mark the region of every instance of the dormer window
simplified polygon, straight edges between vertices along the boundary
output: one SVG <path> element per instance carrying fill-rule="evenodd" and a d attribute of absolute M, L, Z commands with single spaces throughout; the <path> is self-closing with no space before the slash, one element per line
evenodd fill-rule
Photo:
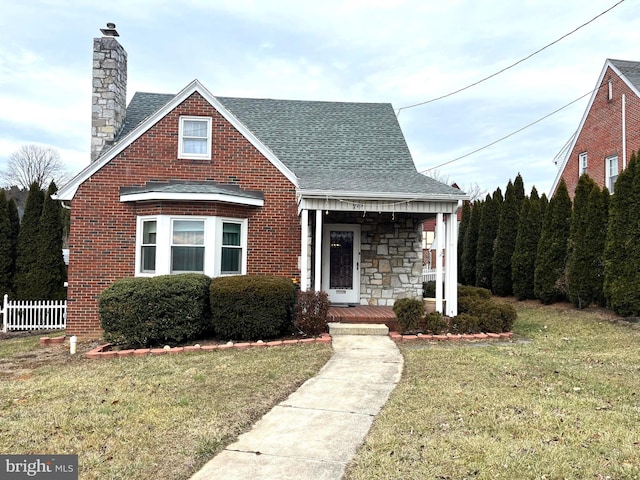
<path fill-rule="evenodd" d="M 185 116 L 180 117 L 179 134 L 179 145 L 178 158 L 187 159 L 211 159 L 211 129 L 212 121 L 210 117 L 200 117 Z"/>

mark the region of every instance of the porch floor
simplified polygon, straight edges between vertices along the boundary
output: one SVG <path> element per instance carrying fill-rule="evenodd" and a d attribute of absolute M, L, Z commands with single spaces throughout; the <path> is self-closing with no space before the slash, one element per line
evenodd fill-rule
<path fill-rule="evenodd" d="M 328 312 L 327 321 L 335 323 L 350 323 L 373 324 L 385 324 L 392 331 L 397 330 L 397 320 L 392 307 L 380 306 L 367 306 L 357 305 L 359 306 L 348 307 L 330 306 Z"/>

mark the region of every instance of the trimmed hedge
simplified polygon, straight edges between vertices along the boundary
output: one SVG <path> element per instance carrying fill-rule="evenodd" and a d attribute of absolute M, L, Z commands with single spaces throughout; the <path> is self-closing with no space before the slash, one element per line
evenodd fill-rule
<path fill-rule="evenodd" d="M 281 335 L 292 327 L 295 304 L 295 286 L 289 278 L 277 276 L 256 276 L 246 275 L 242 276 L 219 277 L 212 280 L 210 290 L 210 297 L 212 324 L 217 337 L 225 339 L 251 341 L 273 338 Z"/>
<path fill-rule="evenodd" d="M 412 298 L 403 298 L 396 300 L 393 306 L 393 310 L 397 318 L 398 327 L 399 333 L 414 332 L 418 330 L 420 321 L 425 311 L 423 300 Z"/>
<path fill-rule="evenodd" d="M 425 316 L 425 332 L 435 335 L 439 335 L 444 332 L 448 330 L 449 326 L 447 321 L 441 313 L 437 312 L 431 312 Z"/>
<path fill-rule="evenodd" d="M 210 331 L 209 287 L 211 279 L 203 274 L 181 274 L 146 278 L 140 277 L 119 279 L 99 295 L 99 312 L 101 325 L 107 341 L 134 347 L 147 347 L 166 344 L 173 345 L 198 338 Z"/>
<path fill-rule="evenodd" d="M 327 331 L 327 315 L 330 303 L 329 302 L 327 292 L 322 292 L 307 291 L 305 292 L 298 292 L 296 303 L 296 313 L 294 322 L 294 326 L 301 332 L 309 336 L 316 336 Z"/>
<path fill-rule="evenodd" d="M 452 319 L 452 329 L 457 331 L 457 333 L 474 333 L 485 332 L 498 333 L 511 331 L 514 323 L 517 317 L 517 313 L 514 307 L 508 304 L 497 303 L 491 299 L 491 292 L 485 289 L 465 286 L 466 287 L 459 287 L 459 292 L 458 305 L 459 315 Z"/>

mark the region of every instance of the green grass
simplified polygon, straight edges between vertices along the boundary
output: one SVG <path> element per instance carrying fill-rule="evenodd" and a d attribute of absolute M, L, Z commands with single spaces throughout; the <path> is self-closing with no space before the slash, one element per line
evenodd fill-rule
<path fill-rule="evenodd" d="M 640 479 L 640 330 L 621 323 L 612 323 L 603 313 L 521 303 L 516 305 L 519 315 L 514 331 L 532 341 L 487 347 L 433 346 L 426 348 L 403 348 L 405 369 L 402 380 L 374 424 L 373 428 L 347 472 L 348 479 Z"/>
<path fill-rule="evenodd" d="M 331 347 L 326 345 L 300 345 L 273 348 L 225 351 L 146 357 L 131 357 L 114 360 L 87 360 L 80 356 L 36 368 L 19 378 L 0 380 L 0 444 L 4 453 L 21 454 L 78 454 L 81 479 L 175 479 L 188 478 L 206 462 L 275 405 L 321 368 L 331 355 Z M 21 344 L 23 348 L 34 348 L 33 343 L 24 339 L 0 340 L 0 354 L 10 360 L 19 348 L 8 343 Z"/>

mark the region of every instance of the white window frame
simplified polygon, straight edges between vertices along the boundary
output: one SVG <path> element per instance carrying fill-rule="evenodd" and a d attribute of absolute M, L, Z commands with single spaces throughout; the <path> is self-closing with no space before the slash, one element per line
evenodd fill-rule
<path fill-rule="evenodd" d="M 211 159 L 212 129 L 212 117 L 196 116 L 181 116 L 179 119 L 178 159 L 202 159 L 207 160 Z M 201 154 L 197 153 L 189 153 L 184 151 L 184 140 L 191 138 L 184 135 L 184 124 L 188 121 L 193 121 L 206 122 L 206 137 L 192 137 L 200 139 L 204 138 L 206 142 L 206 152 Z"/>
<path fill-rule="evenodd" d="M 225 217 L 218 217 L 157 215 L 137 216 L 135 263 L 135 276 L 146 277 L 183 273 L 183 272 L 171 272 L 172 225 L 174 220 L 203 220 L 205 231 L 204 274 L 211 277 L 238 275 L 236 273 L 222 273 L 221 268 L 223 223 L 235 223 L 241 225 L 241 275 L 247 274 L 248 219 L 244 219 Z M 144 221 L 156 220 L 156 272 L 142 272 L 142 249 L 143 227 Z"/>
<path fill-rule="evenodd" d="M 618 155 L 613 155 L 605 158 L 605 170 L 606 186 L 611 194 L 615 193 L 614 192 L 614 187 L 617 180 L 619 173 Z M 611 175 L 612 164 L 615 159 L 615 171 L 616 169 L 615 175 Z"/>
<path fill-rule="evenodd" d="M 588 172 L 588 156 L 587 152 L 583 152 L 579 154 L 579 176 L 580 178 L 583 174 Z"/>

